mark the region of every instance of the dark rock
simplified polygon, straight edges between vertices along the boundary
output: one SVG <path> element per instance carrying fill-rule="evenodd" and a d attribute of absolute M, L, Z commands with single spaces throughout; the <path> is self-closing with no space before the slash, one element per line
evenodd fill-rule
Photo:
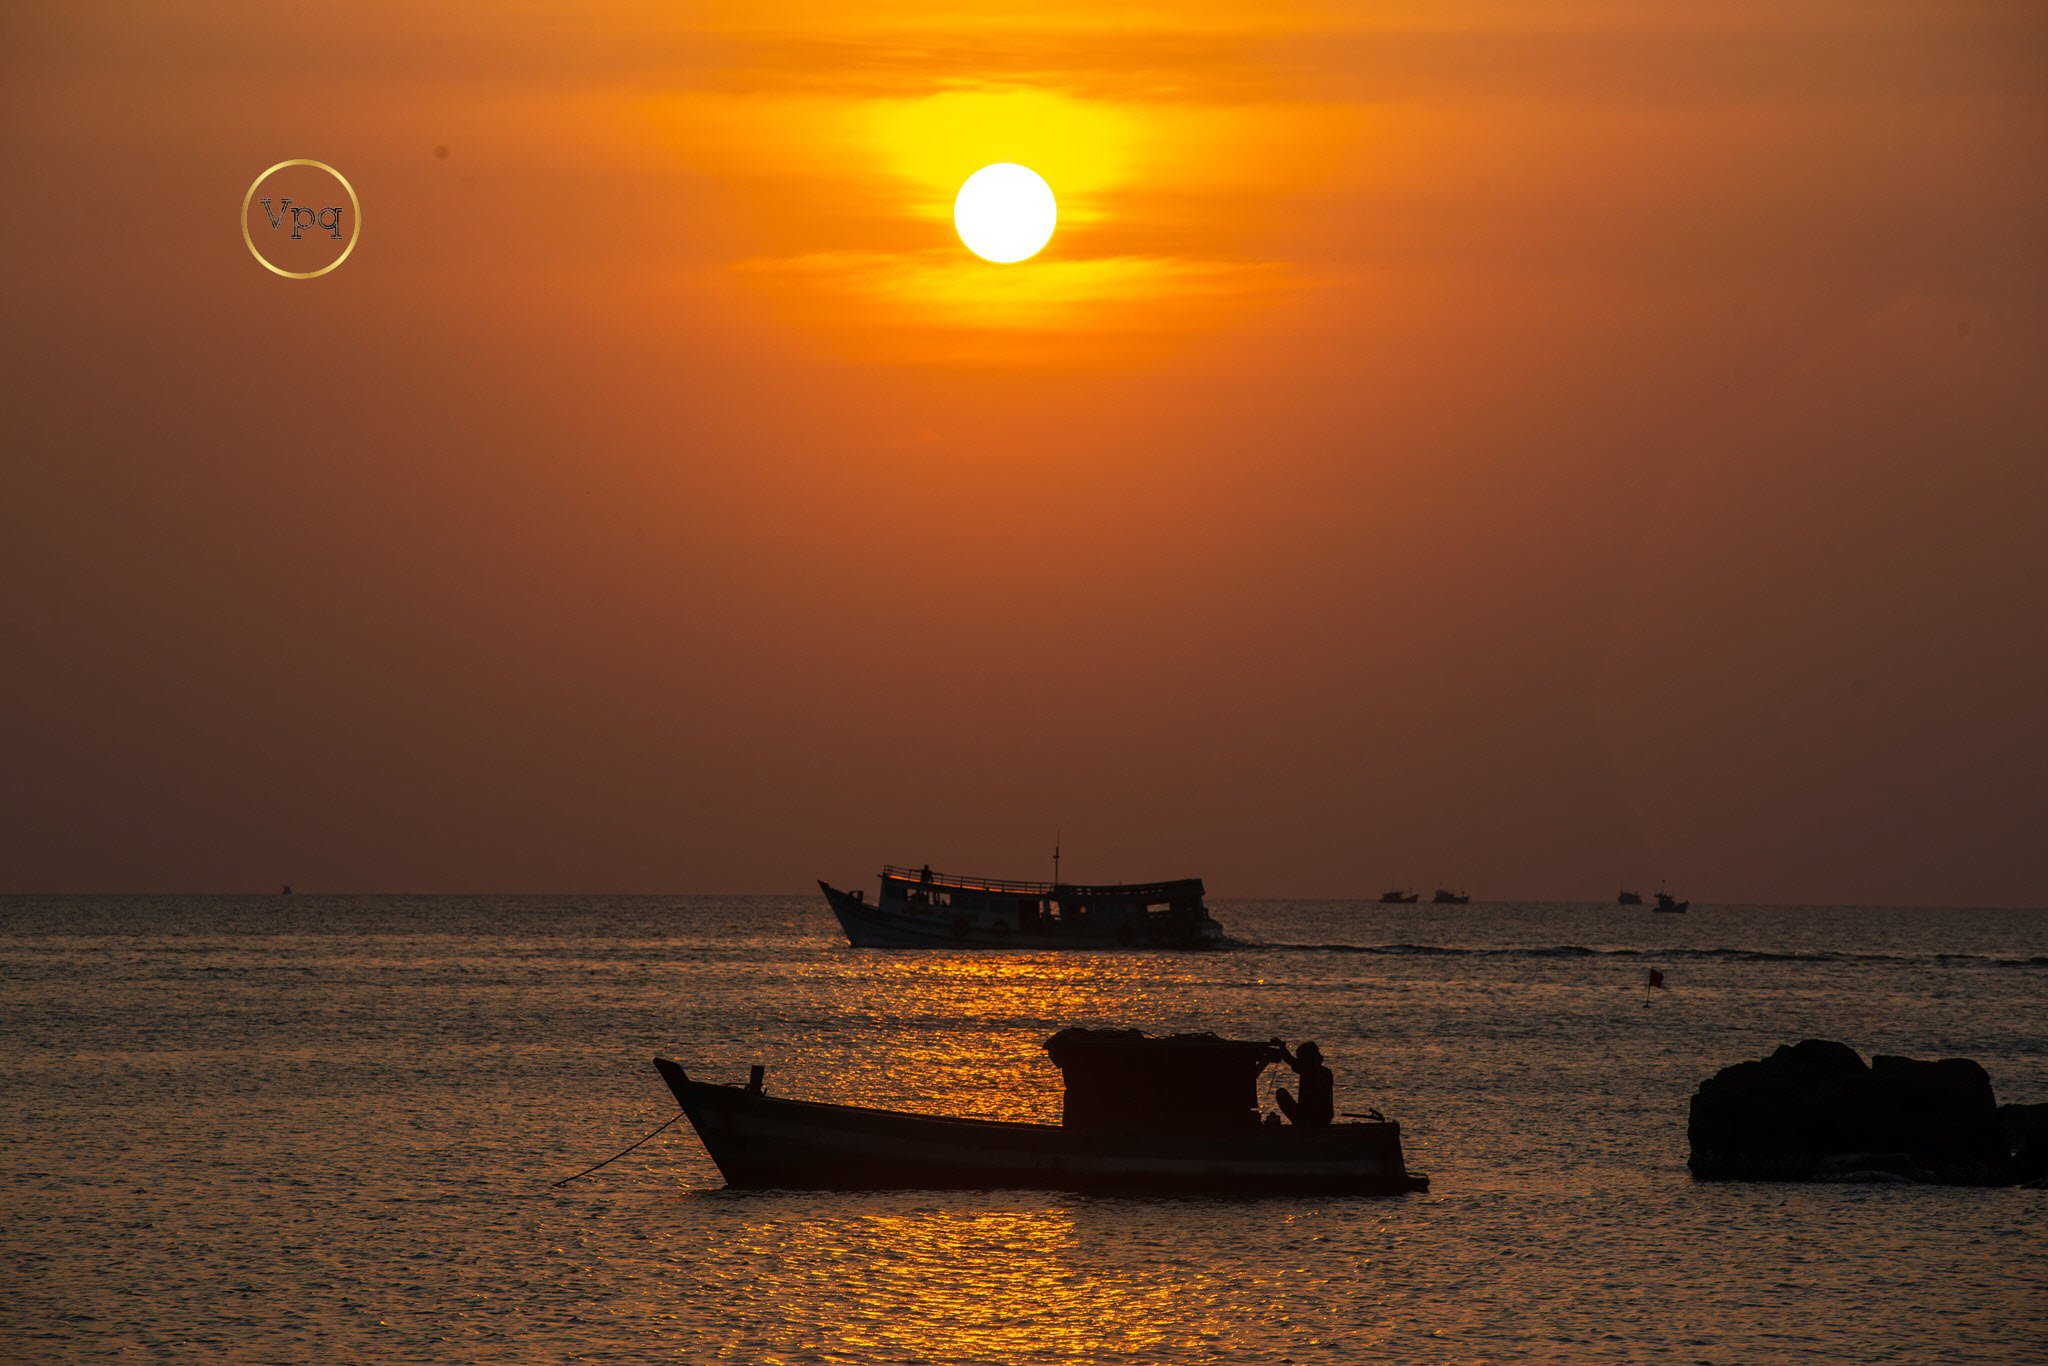
<path fill-rule="evenodd" d="M 2009 1103 L 1998 1107 L 1998 1116 L 2005 1139 L 2011 1150 L 2015 1179 L 2032 1185 L 2048 1177 L 2048 1103 L 2025 1104 Z"/>
<path fill-rule="evenodd" d="M 1854 1050 L 1840 1042 L 1809 1040 L 1777 1049 L 1770 1057 L 1727 1067 L 1701 1084 L 1691 1101 L 1688 1129 L 1690 1170 L 1700 1179 L 1765 1180 L 1905 1180 L 1974 1185 L 2005 1184 L 2020 1179 L 1987 1073 L 1968 1058 L 1930 1062 L 1880 1055 L 1868 1067 Z"/>
<path fill-rule="evenodd" d="M 1897 1146 L 1936 1172 L 1936 1179 L 1953 1184 L 2005 1184 L 2008 1180 L 2009 1150 L 2001 1126 L 1991 1080 L 1985 1070 L 1973 1060 L 1957 1058 L 1928 1062 L 1880 1054 L 1872 1060 L 1871 1075 L 1886 1111 L 1887 1146 Z"/>

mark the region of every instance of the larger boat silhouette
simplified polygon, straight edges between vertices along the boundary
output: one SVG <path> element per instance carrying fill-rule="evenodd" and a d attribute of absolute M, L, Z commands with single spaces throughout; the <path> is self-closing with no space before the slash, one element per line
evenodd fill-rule
<path fill-rule="evenodd" d="M 869 903 L 859 891 L 840 890 L 820 880 L 819 885 L 852 945 L 862 947 L 1081 949 L 1125 948 L 1206 949 L 1223 945 L 1223 927 L 1206 912 L 1204 884 L 1197 878 L 1142 884 L 1075 884 L 954 876 L 889 864 L 882 870 L 877 901 Z"/>

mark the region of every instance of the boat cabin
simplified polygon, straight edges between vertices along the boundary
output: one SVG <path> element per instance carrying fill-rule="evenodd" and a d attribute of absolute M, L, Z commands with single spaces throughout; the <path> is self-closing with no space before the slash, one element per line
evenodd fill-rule
<path fill-rule="evenodd" d="M 881 872 L 878 909 L 888 914 L 930 917 L 953 926 L 1000 937 L 1043 938 L 1087 937 L 1127 944 L 1161 943 L 1208 936 L 1213 926 L 1204 907 L 1205 884 L 1198 878 L 1143 884 L 1066 884 L 945 875 L 929 869 L 888 865 Z"/>
<path fill-rule="evenodd" d="M 1090 1029 L 1075 1027 L 1059 1031 L 1044 1046 L 1065 1077 L 1062 1126 L 1071 1129 L 1141 1133 L 1223 1131 L 1256 1128 L 1261 1121 L 1257 1080 L 1265 1067 L 1282 1056 L 1272 1044 L 1229 1040 L 1210 1033 L 1152 1037 L 1136 1029 Z"/>

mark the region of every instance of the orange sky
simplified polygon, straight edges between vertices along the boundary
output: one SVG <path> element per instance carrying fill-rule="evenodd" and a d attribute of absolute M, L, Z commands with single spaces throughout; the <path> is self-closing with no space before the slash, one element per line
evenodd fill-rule
<path fill-rule="evenodd" d="M 785 890 L 864 879 L 884 860 L 1032 876 L 1062 827 L 1073 877 L 1205 876 L 1217 895 L 1358 895 L 1441 882 L 1487 897 L 1593 897 L 1663 877 L 1700 900 L 2040 904 L 2048 900 L 2048 537 L 2048 11 L 2022 3 L 931 4 L 417 5 L 16 6 L 0 22 L 0 246 L 6 307 L 0 889 Z M 254 174 L 289 156 L 333 162 L 362 196 L 361 246 L 329 277 L 284 281 L 252 261 L 231 220 Z M 1061 196 L 1061 230 L 1032 262 L 993 267 L 960 248 L 947 216 L 959 180 L 1001 159 L 1034 165 Z"/>

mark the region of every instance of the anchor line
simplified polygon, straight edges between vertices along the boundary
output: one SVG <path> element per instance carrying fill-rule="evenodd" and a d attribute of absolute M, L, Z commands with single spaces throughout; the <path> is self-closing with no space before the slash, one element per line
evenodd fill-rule
<path fill-rule="evenodd" d="M 679 1120 L 685 1117 L 686 1112 L 679 1109 L 677 1113 L 651 1132 L 619 1152 L 573 1175 L 552 1183 L 550 1188 L 556 1188 L 594 1172 L 627 1155 L 673 1125 Z"/>

